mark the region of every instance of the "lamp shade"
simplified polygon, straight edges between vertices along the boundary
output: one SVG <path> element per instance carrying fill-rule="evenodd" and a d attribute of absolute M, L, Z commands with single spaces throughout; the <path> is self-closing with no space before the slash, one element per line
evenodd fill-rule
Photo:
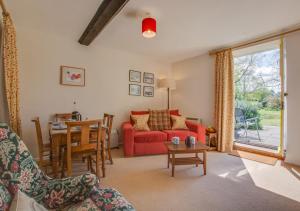
<path fill-rule="evenodd" d="M 165 79 L 160 79 L 158 82 L 158 87 L 161 88 L 169 88 L 171 90 L 175 90 L 176 88 L 176 83 L 174 79 L 170 78 L 163 78 Z"/>
<path fill-rule="evenodd" d="M 153 18 L 147 17 L 149 18 L 144 18 L 142 22 L 142 33 L 145 38 L 153 38 L 156 34 L 156 20 Z"/>

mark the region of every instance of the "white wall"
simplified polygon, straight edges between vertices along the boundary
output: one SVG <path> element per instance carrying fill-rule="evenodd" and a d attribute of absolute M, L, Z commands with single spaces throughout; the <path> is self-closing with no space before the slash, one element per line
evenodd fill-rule
<path fill-rule="evenodd" d="M 96 118 L 101 118 L 104 112 L 115 114 L 115 127 L 119 127 L 121 123 L 129 118 L 129 110 L 134 109 L 161 108 L 166 107 L 165 98 L 165 91 L 156 89 L 154 98 L 141 96 L 137 97 L 128 95 L 129 73 L 129 69 L 155 73 L 155 77 L 161 77 L 171 68 L 166 64 L 158 63 L 142 56 L 92 45 L 88 47 L 80 45 L 79 43 L 65 36 L 26 26 L 18 25 L 16 20 L 17 38 L 17 43 L 19 51 L 20 83 L 21 107 L 21 114 L 23 134 L 23 138 L 29 148 L 35 153 L 36 151 L 36 141 L 34 127 L 30 120 L 36 116 L 40 116 L 44 134 L 47 134 L 46 127 L 51 116 L 55 113 L 71 112 L 75 109 L 82 113 L 83 118 L 87 117 L 91 119 Z M 60 65 L 65 65 L 86 68 L 86 87 L 77 87 L 63 86 L 59 84 L 60 72 Z M 77 106 L 73 106 L 73 101 L 77 101 Z"/>
<path fill-rule="evenodd" d="M 173 77 L 175 78 L 176 82 L 176 90 L 172 91 L 172 107 L 180 109 L 181 113 L 186 116 L 198 117 L 203 118 L 204 124 L 208 125 L 213 124 L 214 98 L 214 57 L 212 57 L 207 54 L 199 56 L 175 63 L 172 66 Z"/>
<path fill-rule="evenodd" d="M 300 114 L 299 110 L 300 106 L 300 96 L 299 92 L 300 88 L 300 61 L 299 57 L 300 53 L 300 33 L 296 33 L 291 35 L 286 38 L 286 56 L 287 76 L 286 81 L 287 79 L 287 90 L 288 94 L 287 101 L 287 149 L 286 162 L 295 164 L 300 165 Z"/>

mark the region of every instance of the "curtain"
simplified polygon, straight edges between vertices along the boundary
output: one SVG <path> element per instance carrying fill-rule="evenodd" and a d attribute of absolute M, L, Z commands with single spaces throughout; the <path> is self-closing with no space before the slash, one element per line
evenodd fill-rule
<path fill-rule="evenodd" d="M 216 53 L 215 72 L 215 125 L 218 132 L 218 139 L 217 150 L 223 152 L 230 152 L 232 149 L 234 137 L 234 77 L 233 58 L 231 49 Z"/>
<path fill-rule="evenodd" d="M 19 108 L 19 83 L 17 55 L 16 40 L 16 34 L 14 26 L 11 17 L 8 13 L 3 13 L 3 63 L 4 73 L 5 89 L 5 93 L 7 100 L 8 107 L 9 121 L 11 128 L 17 133 L 21 136 L 21 124 Z"/>
<path fill-rule="evenodd" d="M 6 124 L 9 120 L 8 115 L 7 100 L 5 95 L 4 76 L 3 64 L 3 60 L 0 60 L 0 122 L 6 122 Z M 3 27 L 1 21 L 0 24 L 0 49 L 2 49 L 3 44 L 2 33 Z M 3 52 L 4 51 L 0 50 L 0 58 L 3 58 Z"/>

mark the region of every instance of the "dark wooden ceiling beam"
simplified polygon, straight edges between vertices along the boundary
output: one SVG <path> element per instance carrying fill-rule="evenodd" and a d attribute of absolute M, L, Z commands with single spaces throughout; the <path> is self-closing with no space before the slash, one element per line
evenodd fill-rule
<path fill-rule="evenodd" d="M 98 35 L 104 28 L 121 10 L 126 4 L 129 0 L 103 0 L 96 13 L 92 19 L 82 35 L 79 40 L 80 44 L 88 46 Z"/>

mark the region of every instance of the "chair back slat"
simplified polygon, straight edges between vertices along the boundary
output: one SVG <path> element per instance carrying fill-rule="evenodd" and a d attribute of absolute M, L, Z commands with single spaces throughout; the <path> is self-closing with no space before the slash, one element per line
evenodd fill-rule
<path fill-rule="evenodd" d="M 36 130 L 37 142 L 38 146 L 39 158 L 41 161 L 43 158 L 43 140 L 41 127 L 39 117 L 35 117 L 37 118 L 32 119 L 32 122 L 34 122 Z"/>
<path fill-rule="evenodd" d="M 83 147 L 90 144 L 89 142 L 90 142 L 89 140 L 91 135 L 90 134 L 90 129 L 89 125 L 84 125 L 82 126 L 81 127 L 81 133 L 80 146 Z"/>
<path fill-rule="evenodd" d="M 109 113 L 104 113 L 103 124 L 105 128 L 106 126 L 107 130 L 107 134 L 111 134 L 112 126 L 114 115 L 108 114 Z"/>
<path fill-rule="evenodd" d="M 108 114 L 109 113 L 104 113 L 103 124 L 104 124 L 106 129 L 105 130 L 106 148 L 107 154 L 111 164 L 113 164 L 113 162 L 111 152 L 111 137 L 112 127 L 114 115 Z"/>

